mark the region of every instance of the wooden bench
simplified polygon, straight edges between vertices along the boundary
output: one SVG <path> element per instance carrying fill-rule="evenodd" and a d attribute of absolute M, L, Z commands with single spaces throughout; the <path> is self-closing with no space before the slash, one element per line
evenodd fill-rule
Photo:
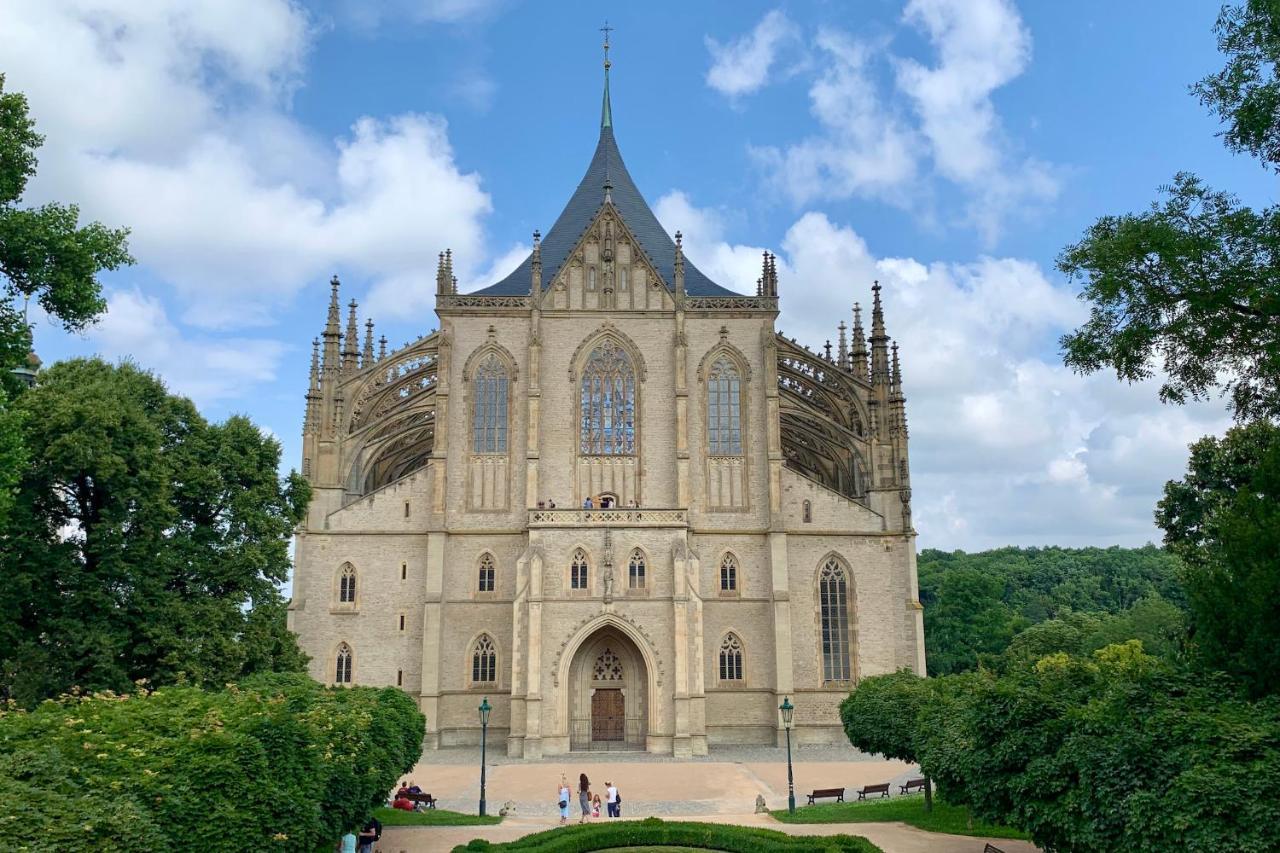
<path fill-rule="evenodd" d="M 432 809 L 436 808 L 436 800 L 430 793 L 414 793 L 410 792 L 405 794 L 405 798 L 415 804 L 424 804 L 428 808 Z"/>
<path fill-rule="evenodd" d="M 808 804 L 816 804 L 816 799 L 834 797 L 837 802 L 844 802 L 844 796 L 845 788 L 832 788 L 830 789 L 816 789 L 808 795 Z"/>
<path fill-rule="evenodd" d="M 858 800 L 864 800 L 868 794 L 880 794 L 882 798 L 886 798 L 890 797 L 890 783 L 882 783 L 878 784 L 864 786 L 858 793 Z"/>
<path fill-rule="evenodd" d="M 927 781 L 923 778 L 917 778 L 915 779 L 911 779 L 899 786 L 901 794 L 905 794 L 914 789 L 924 790 Z"/>
<path fill-rule="evenodd" d="M 1005 853 L 1002 850 L 987 842 L 984 847 L 983 853 Z"/>

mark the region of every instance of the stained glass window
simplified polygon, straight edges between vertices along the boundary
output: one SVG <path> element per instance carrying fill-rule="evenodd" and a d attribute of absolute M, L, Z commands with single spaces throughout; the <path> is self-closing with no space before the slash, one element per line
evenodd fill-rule
<path fill-rule="evenodd" d="M 495 568 L 492 556 L 486 553 L 481 558 L 479 568 L 478 590 L 481 592 L 490 592 L 494 591 L 495 585 Z"/>
<path fill-rule="evenodd" d="M 585 553 L 580 548 L 574 553 L 571 565 L 571 570 L 570 585 L 571 589 L 579 590 L 588 588 L 588 576 L 589 564 Z"/>
<path fill-rule="evenodd" d="M 742 454 L 741 420 L 740 406 L 741 392 L 741 376 L 733 363 L 722 356 L 712 366 L 708 379 L 708 428 L 709 450 L 711 455 L 734 456 Z"/>
<path fill-rule="evenodd" d="M 731 554 L 727 554 L 723 557 L 720 572 L 720 587 L 721 591 L 730 592 L 737 590 L 737 566 L 735 557 Z"/>
<path fill-rule="evenodd" d="M 346 604 L 354 604 L 356 597 L 356 573 L 354 567 L 348 563 L 344 565 L 340 578 L 339 587 L 339 602 Z"/>
<path fill-rule="evenodd" d="M 720 680 L 743 680 L 743 673 L 742 649 L 740 641 L 734 634 L 730 633 L 725 638 L 721 646 L 719 654 Z"/>
<path fill-rule="evenodd" d="M 822 654 L 823 658 L 823 682 L 848 681 L 851 677 L 847 588 L 847 578 L 843 566 L 833 558 L 828 560 L 821 570 L 819 588 Z"/>
<path fill-rule="evenodd" d="M 482 635 L 477 641 L 473 652 L 472 669 L 472 683 L 491 683 L 496 681 L 496 650 L 492 639 L 487 635 Z"/>
<path fill-rule="evenodd" d="M 629 587 L 632 589 L 643 589 L 646 585 L 646 567 L 643 553 L 638 548 L 632 552 L 629 562 Z"/>
<path fill-rule="evenodd" d="M 635 376 L 632 362 L 626 351 L 611 340 L 605 340 L 591 352 L 583 371 L 581 383 L 581 427 L 580 452 L 585 455 L 633 455 L 635 451 Z"/>
<path fill-rule="evenodd" d="M 346 684 L 351 683 L 352 677 L 352 651 L 349 645 L 344 642 L 338 646 L 336 656 L 335 683 L 340 684 Z"/>
<path fill-rule="evenodd" d="M 477 369 L 473 378 L 474 388 L 473 411 L 473 453 L 505 453 L 507 448 L 508 404 L 508 375 L 504 365 L 492 352 Z"/>

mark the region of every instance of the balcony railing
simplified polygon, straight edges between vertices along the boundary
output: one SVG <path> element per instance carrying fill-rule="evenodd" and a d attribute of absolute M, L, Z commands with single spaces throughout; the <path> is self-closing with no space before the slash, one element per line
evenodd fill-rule
<path fill-rule="evenodd" d="M 532 527 L 567 527 L 590 526 L 626 527 L 687 527 L 688 510 L 681 508 L 597 508 L 557 508 L 529 509 L 528 524 Z"/>

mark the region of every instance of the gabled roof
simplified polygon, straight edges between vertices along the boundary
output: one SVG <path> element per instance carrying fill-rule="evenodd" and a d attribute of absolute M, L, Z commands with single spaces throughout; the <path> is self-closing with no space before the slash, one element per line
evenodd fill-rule
<path fill-rule="evenodd" d="M 543 288 L 550 287 L 564 264 L 602 207 L 608 186 L 611 201 L 639 244 L 644 254 L 670 290 L 674 289 L 674 242 L 664 229 L 635 185 L 626 168 L 614 137 L 606 82 L 599 140 L 595 152 L 584 176 L 566 206 L 542 241 Z M 483 295 L 524 295 L 530 293 L 531 273 L 531 254 L 510 274 L 498 282 L 475 293 Z M 685 257 L 685 293 L 696 296 L 739 295 L 712 281 Z"/>

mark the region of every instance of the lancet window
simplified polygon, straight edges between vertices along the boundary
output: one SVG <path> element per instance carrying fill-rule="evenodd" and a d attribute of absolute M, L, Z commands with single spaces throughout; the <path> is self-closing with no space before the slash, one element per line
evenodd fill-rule
<path fill-rule="evenodd" d="M 589 572 L 589 564 L 585 552 L 578 548 L 573 555 L 570 570 L 570 588 L 576 590 L 584 590 L 588 588 Z"/>
<path fill-rule="evenodd" d="M 339 580 L 339 592 L 338 597 L 339 603 L 349 605 L 354 605 L 356 598 L 356 590 L 357 578 L 355 569 L 349 562 L 343 565 Z"/>
<path fill-rule="evenodd" d="M 477 684 L 492 683 L 496 681 L 497 666 L 496 653 L 496 648 L 491 638 L 486 633 L 478 639 L 474 648 L 472 656 L 472 683 Z"/>
<path fill-rule="evenodd" d="M 335 676 L 334 683 L 339 684 L 349 684 L 352 680 L 352 661 L 353 657 L 352 648 L 344 642 L 339 644 L 335 658 Z"/>
<path fill-rule="evenodd" d="M 742 454 L 741 409 L 741 378 L 737 367 L 727 357 L 720 357 L 713 364 L 708 376 L 708 431 L 709 451 L 712 456 L 736 456 Z"/>
<path fill-rule="evenodd" d="M 731 554 L 727 554 L 723 557 L 720 569 L 720 590 L 723 592 L 736 592 L 738 587 L 738 569 L 735 557 Z"/>
<path fill-rule="evenodd" d="M 743 659 L 741 642 L 735 634 L 729 632 L 724 639 L 720 647 L 719 658 L 720 681 L 743 681 Z"/>
<path fill-rule="evenodd" d="M 580 452 L 585 455 L 633 455 L 635 451 L 635 372 L 630 357 L 624 349 L 611 340 L 605 340 L 591 352 L 582 373 L 581 385 Z"/>
<path fill-rule="evenodd" d="M 505 366 L 497 355 L 490 353 L 476 370 L 473 379 L 473 453 L 503 453 L 507 452 L 509 376 Z"/>
<path fill-rule="evenodd" d="M 478 591 L 483 592 L 493 592 L 495 588 L 495 568 L 494 561 L 491 555 L 487 553 L 481 556 L 479 567 Z"/>
<path fill-rule="evenodd" d="M 822 567 L 819 579 L 819 595 L 823 673 L 823 683 L 848 681 L 851 677 L 849 622 L 848 611 L 848 582 L 845 568 L 832 557 Z"/>
<path fill-rule="evenodd" d="M 634 589 L 643 589 L 646 585 L 646 567 L 644 555 L 638 548 L 632 552 L 629 562 L 628 574 L 629 580 L 629 588 Z"/>

